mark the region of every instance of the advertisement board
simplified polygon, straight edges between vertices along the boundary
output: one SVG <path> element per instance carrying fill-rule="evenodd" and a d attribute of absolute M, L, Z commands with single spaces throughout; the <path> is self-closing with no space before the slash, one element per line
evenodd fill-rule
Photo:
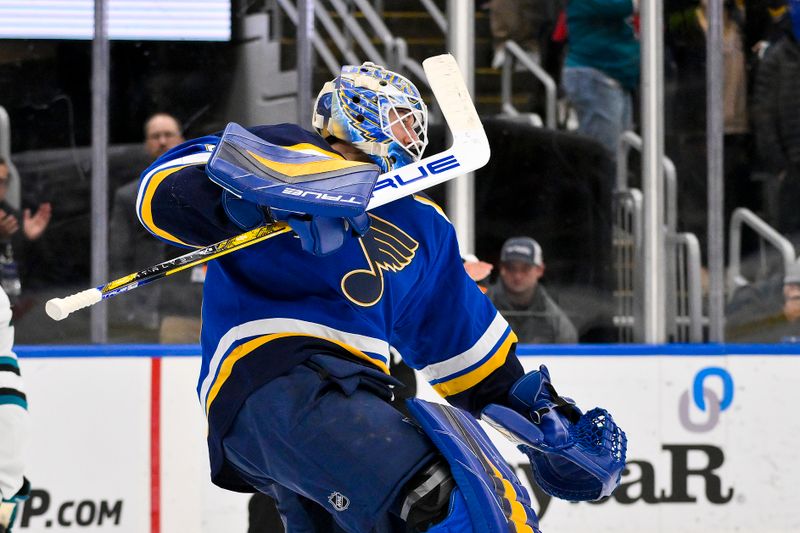
<path fill-rule="evenodd" d="M 520 347 L 526 371 L 547 364 L 558 392 L 575 399 L 585 411 L 597 405 L 608 409 L 629 436 L 628 463 L 620 488 L 606 502 L 573 504 L 550 498 L 531 483 L 531 473 L 523 455 L 491 429 L 486 429 L 531 492 L 543 531 L 556 533 L 611 532 L 732 532 L 737 531 L 800 532 L 800 506 L 796 505 L 795 480 L 800 478 L 800 462 L 794 458 L 793 444 L 800 436 L 800 419 L 790 410 L 800 403 L 800 350 L 790 346 L 750 347 L 690 346 L 579 346 L 571 347 Z M 35 492 L 20 514 L 19 531 L 32 533 L 61 531 L 168 532 L 195 531 L 209 533 L 247 531 L 247 496 L 216 489 L 208 479 L 204 419 L 194 391 L 199 361 L 196 347 L 127 347 L 21 348 L 21 367 L 28 391 L 32 429 L 28 472 Z M 420 397 L 440 401 L 426 384 L 419 383 Z"/>
<path fill-rule="evenodd" d="M 195 393 L 196 377 L 200 362 L 199 347 L 120 346 L 122 347 L 17 348 L 28 398 L 32 430 L 27 471 L 33 491 L 18 517 L 17 531 L 33 533 L 72 531 L 133 533 L 188 532 L 246 532 L 248 496 L 219 489 L 210 482 L 205 437 L 205 419 Z"/>

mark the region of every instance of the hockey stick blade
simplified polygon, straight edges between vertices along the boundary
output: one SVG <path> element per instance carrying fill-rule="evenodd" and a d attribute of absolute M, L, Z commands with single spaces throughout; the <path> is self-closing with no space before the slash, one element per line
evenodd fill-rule
<path fill-rule="evenodd" d="M 456 61 L 450 53 L 427 58 L 423 63 L 424 70 L 434 95 L 452 135 L 453 143 L 449 149 L 424 158 L 417 162 L 379 176 L 367 208 L 370 210 L 481 168 L 488 162 L 490 155 L 489 143 L 482 125 Z M 46 303 L 46 312 L 53 320 L 62 320 L 75 311 L 122 293 L 253 244 L 290 231 L 284 222 L 264 226 L 244 233 L 238 236 L 180 256 L 94 288 L 88 289 L 64 298 L 53 298 Z"/>

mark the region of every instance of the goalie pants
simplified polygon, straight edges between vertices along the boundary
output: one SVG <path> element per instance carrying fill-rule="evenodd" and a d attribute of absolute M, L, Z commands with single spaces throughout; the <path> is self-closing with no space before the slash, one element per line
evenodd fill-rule
<path fill-rule="evenodd" d="M 328 355 L 316 355 L 286 374 L 271 381 L 252 393 L 240 410 L 232 427 L 223 442 L 226 460 L 233 466 L 242 478 L 258 490 L 274 497 L 287 526 L 287 533 L 344 531 L 351 532 L 383 532 L 404 531 L 405 525 L 390 511 L 407 481 L 438 454 L 429 439 L 387 402 L 391 397 L 391 386 L 399 382 L 376 369 Z"/>

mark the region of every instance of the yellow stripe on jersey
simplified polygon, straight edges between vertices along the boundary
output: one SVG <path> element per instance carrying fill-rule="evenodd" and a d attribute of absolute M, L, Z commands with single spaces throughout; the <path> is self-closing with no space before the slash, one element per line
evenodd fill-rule
<path fill-rule="evenodd" d="M 151 203 L 157 189 L 162 182 L 172 174 L 180 170 L 197 163 L 192 163 L 168 168 L 160 171 L 153 175 L 147 183 L 141 204 L 141 210 L 140 217 L 142 222 L 150 232 L 164 239 L 189 247 L 197 248 L 198 246 L 189 244 L 184 242 L 177 237 L 158 227 L 154 222 L 151 207 Z"/>
<path fill-rule="evenodd" d="M 288 146 L 281 147 L 283 148 L 294 151 L 302 152 L 306 153 L 310 151 L 326 156 L 336 159 L 343 160 L 344 158 L 339 154 L 335 152 L 326 150 L 314 144 L 308 143 L 299 143 L 294 145 Z"/>
<path fill-rule="evenodd" d="M 356 161 L 350 161 L 338 159 L 329 159 L 318 161 L 299 163 L 284 163 L 273 161 L 248 150 L 247 153 L 264 166 L 270 169 L 290 177 L 304 176 L 335 171 L 362 166 L 367 167 L 372 167 L 372 163 L 367 163 Z"/>
<path fill-rule="evenodd" d="M 422 196 L 417 195 L 413 195 L 414 200 L 424 204 L 432 207 L 444 218 L 449 221 L 443 209 L 437 204 L 431 200 Z"/>
<path fill-rule="evenodd" d="M 206 403 L 206 412 L 208 412 L 213 401 L 216 397 L 221 387 L 229 377 L 232 371 L 234 364 L 240 359 L 251 353 L 258 348 L 268 342 L 275 339 L 290 336 L 287 334 L 274 334 L 260 337 L 251 340 L 236 347 L 226 358 L 222 364 L 218 375 L 209 393 Z"/>
<path fill-rule="evenodd" d="M 480 366 L 465 374 L 449 380 L 432 385 L 434 389 L 438 393 L 443 397 L 454 395 L 467 390 L 480 382 L 495 370 L 504 364 L 511 348 L 512 344 L 516 343 L 518 339 L 512 330 L 493 355 Z"/>
<path fill-rule="evenodd" d="M 209 392 L 206 402 L 206 413 L 208 413 L 211 405 L 218 394 L 221 388 L 230 376 L 236 362 L 267 343 L 274 340 L 290 337 L 306 337 L 317 338 L 337 345 L 351 354 L 376 366 L 386 374 L 390 374 L 389 368 L 386 364 L 379 360 L 374 359 L 358 349 L 336 340 L 318 336 L 294 333 L 276 333 L 261 336 L 246 342 L 238 346 L 229 353 L 222 363 L 218 374 Z"/>

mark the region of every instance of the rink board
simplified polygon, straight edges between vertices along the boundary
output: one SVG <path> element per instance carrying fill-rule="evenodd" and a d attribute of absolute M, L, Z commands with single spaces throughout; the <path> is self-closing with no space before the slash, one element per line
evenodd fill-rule
<path fill-rule="evenodd" d="M 800 433 L 800 418 L 795 411 L 800 403 L 800 349 L 796 346 L 598 346 L 519 347 L 522 362 L 529 371 L 547 363 L 557 389 L 586 409 L 600 405 L 610 410 L 629 436 L 629 468 L 623 477 L 623 485 L 609 500 L 598 504 L 573 504 L 551 499 L 534 490 L 534 499 L 544 533 L 627 532 L 726 532 L 739 531 L 800 532 L 800 514 L 795 485 L 800 476 L 800 462 L 794 456 Z M 20 532 L 94 531 L 128 533 L 193 531 L 207 533 L 246 532 L 248 496 L 219 490 L 208 481 L 204 418 L 194 391 L 199 362 L 197 346 L 105 346 L 45 347 L 17 347 L 29 400 L 32 429 L 28 473 L 35 491 L 17 525 Z M 489 433 L 529 487 L 523 456 L 489 428 Z M 421 384 L 421 397 L 435 400 L 435 392 Z"/>

